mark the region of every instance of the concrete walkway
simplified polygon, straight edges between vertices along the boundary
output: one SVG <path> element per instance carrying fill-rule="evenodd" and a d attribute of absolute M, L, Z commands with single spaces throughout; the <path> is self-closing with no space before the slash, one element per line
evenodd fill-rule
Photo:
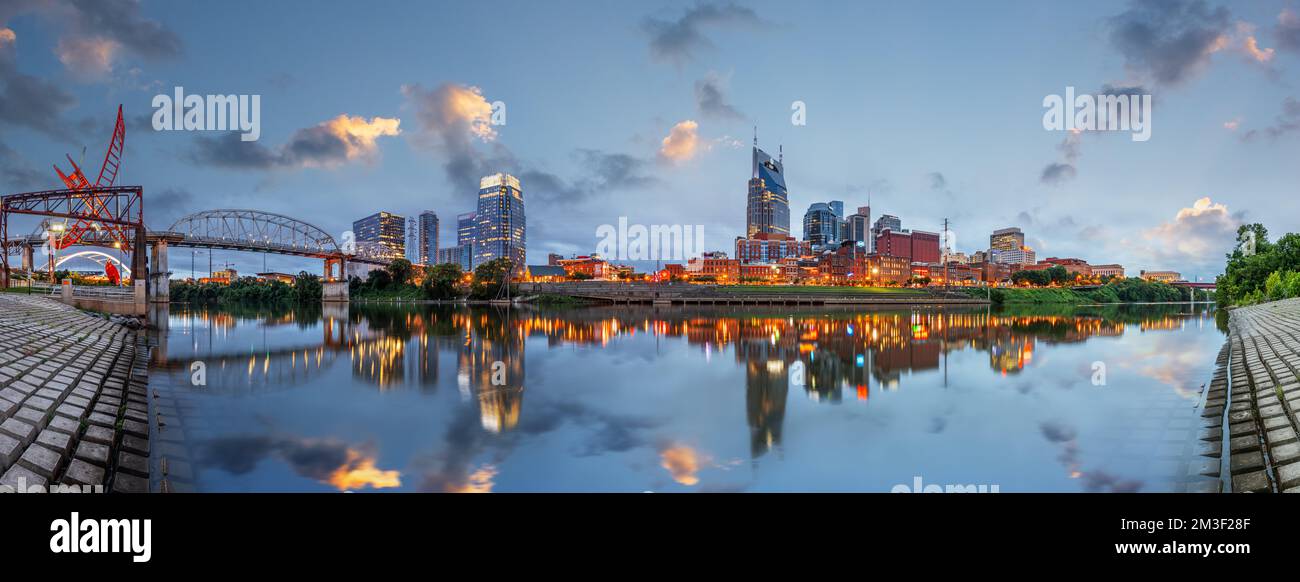
<path fill-rule="evenodd" d="M 1227 463 L 1223 463 L 1222 474 L 1234 492 L 1300 492 L 1300 442 L 1296 439 L 1300 426 L 1300 342 L 1300 299 L 1292 299 L 1232 310 L 1229 321 L 1230 333 L 1227 348 L 1231 358 L 1220 358 L 1220 367 L 1213 380 L 1205 413 L 1207 417 L 1223 414 L 1223 407 L 1230 397 L 1226 418 L 1227 430 L 1219 422 L 1219 441 L 1227 440 Z"/>
<path fill-rule="evenodd" d="M 149 491 L 149 405 L 147 391 L 147 345 L 144 335 L 48 298 L 0 292 L 0 491 L 7 492 L 19 489 L 31 492 L 54 490 L 145 492 Z"/>

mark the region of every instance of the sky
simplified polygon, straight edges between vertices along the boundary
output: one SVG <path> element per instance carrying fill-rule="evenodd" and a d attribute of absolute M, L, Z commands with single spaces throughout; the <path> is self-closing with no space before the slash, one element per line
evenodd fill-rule
<path fill-rule="evenodd" d="M 1300 151 L 1300 2 L 1289 0 L 1226 4 L 1188 0 L 1106 1 L 1067 5 L 1041 2 L 645 2 L 173 2 L 121 0 L 0 0 L 0 193 L 61 187 L 50 165 L 85 156 L 88 175 L 99 168 L 120 103 L 129 122 L 119 184 L 143 185 L 148 226 L 163 230 L 185 214 L 216 208 L 246 208 L 281 213 L 313 224 L 341 239 L 353 221 L 381 209 L 408 216 L 432 209 L 442 218 L 442 245 L 454 244 L 455 215 L 474 210 L 479 176 L 504 171 L 519 176 L 526 201 L 529 263 L 544 263 L 548 253 L 585 254 L 595 251 L 601 224 L 702 224 L 706 249 L 730 251 L 744 230 L 751 141 L 770 152 L 783 151 L 794 235 L 810 203 L 834 200 L 902 217 L 903 228 L 938 231 L 947 217 L 959 252 L 986 249 L 992 229 L 1019 225 L 1037 254 L 1123 264 L 1128 271 L 1175 269 L 1190 280 L 1213 279 L 1242 222 L 1262 222 L 1274 236 L 1300 230 L 1295 161 Z M 1127 132 L 1045 130 L 1043 100 L 1069 88 L 1080 94 L 1151 94 L 1151 138 L 1135 142 Z M 186 94 L 260 95 L 260 138 L 241 142 L 238 132 L 153 130 L 154 96 Z M 262 256 L 219 251 L 212 259 L 245 272 L 262 271 Z M 317 260 L 270 256 L 268 270 L 321 270 Z M 172 251 L 173 276 L 187 277 L 192 257 L 206 273 L 206 256 Z M 794 124 L 793 103 L 803 103 L 806 124 Z M 494 102 L 504 104 L 504 120 L 492 120 Z M 12 229 L 36 228 L 18 217 Z"/>

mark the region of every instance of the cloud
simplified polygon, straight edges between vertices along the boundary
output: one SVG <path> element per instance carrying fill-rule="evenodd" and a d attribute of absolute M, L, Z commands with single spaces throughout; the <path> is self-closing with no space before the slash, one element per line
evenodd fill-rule
<path fill-rule="evenodd" d="M 1040 182 L 1051 185 L 1058 185 L 1075 178 L 1077 174 L 1077 170 L 1074 165 L 1067 163 L 1051 163 L 1044 167 L 1040 175 Z"/>
<path fill-rule="evenodd" d="M 98 35 L 102 39 L 118 44 L 126 51 L 143 58 L 167 58 L 181 55 L 181 38 L 155 21 L 140 16 L 140 4 L 138 0 L 66 0 L 53 3 L 63 22 L 70 23 L 69 31 L 61 40 Z"/>
<path fill-rule="evenodd" d="M 698 124 L 692 120 L 686 120 L 677 123 L 671 129 L 668 136 L 663 139 L 659 154 L 662 159 L 674 162 L 681 162 L 691 159 L 697 153 L 698 139 Z"/>
<path fill-rule="evenodd" d="M 400 135 L 400 120 L 395 118 L 374 117 L 368 120 L 364 117 L 342 114 L 315 126 L 297 130 L 283 147 L 273 150 L 256 141 L 248 142 L 242 141 L 239 132 L 228 132 L 216 137 L 200 136 L 196 138 L 194 149 L 189 153 L 189 159 L 194 162 L 232 169 L 317 168 L 335 168 L 352 161 L 372 161 L 378 157 L 377 138 Z"/>
<path fill-rule="evenodd" d="M 1150 244 L 1147 255 L 1160 262 L 1163 268 L 1183 269 L 1190 268 L 1196 271 L 1212 271 L 1221 267 L 1222 253 L 1231 249 L 1240 220 L 1230 214 L 1226 205 L 1212 202 L 1211 197 L 1201 197 L 1191 206 L 1179 210 L 1172 221 L 1161 224 L 1144 232 L 1143 236 Z"/>
<path fill-rule="evenodd" d="M 697 106 L 701 114 L 708 117 L 727 120 L 735 120 L 744 119 L 743 115 L 729 103 L 726 94 L 726 80 L 715 72 L 710 72 L 703 78 L 696 81 L 694 89 Z"/>
<path fill-rule="evenodd" d="M 413 145 L 440 157 L 452 190 L 459 192 L 476 192 L 481 176 L 499 172 L 508 172 L 519 178 L 527 200 L 551 204 L 572 204 L 619 190 L 645 187 L 659 182 L 645 172 L 648 164 L 645 160 L 624 154 L 590 149 L 577 149 L 571 154 L 584 174 L 566 179 L 545 166 L 538 166 L 519 160 L 507 146 L 499 141 L 499 135 L 491 123 L 492 107 L 478 87 L 445 83 L 432 91 L 413 84 L 402 86 L 402 92 L 406 100 L 404 107 L 414 115 L 414 130 L 407 133 Z M 530 239 L 538 233 L 530 227 Z"/>
<path fill-rule="evenodd" d="M 1274 30 L 1274 35 L 1278 48 L 1290 51 L 1300 52 L 1300 15 L 1290 9 L 1284 9 L 1279 15 Z"/>
<path fill-rule="evenodd" d="M 94 79 L 101 78 L 111 72 L 114 60 L 122 47 L 117 41 L 103 37 L 88 37 L 84 38 L 74 37 L 60 39 L 55 49 L 56 54 L 63 65 L 72 72 L 84 79 Z"/>
<path fill-rule="evenodd" d="M 298 475 L 332 486 L 341 491 L 360 490 L 368 487 L 376 489 L 400 487 L 401 483 L 400 471 L 377 469 L 373 447 L 369 445 L 354 447 L 334 439 L 318 439 L 281 435 L 236 435 L 213 439 L 204 443 L 199 452 L 201 462 L 235 475 L 250 473 L 262 460 L 273 457 L 282 460 Z"/>
<path fill-rule="evenodd" d="M 1277 139 L 1300 130 L 1300 101 L 1293 97 L 1287 97 L 1283 103 L 1282 110 L 1275 119 L 1274 124 L 1260 129 L 1252 129 L 1245 132 L 1241 135 L 1241 139 L 1246 142 L 1250 142 L 1262 136 L 1272 139 Z"/>
<path fill-rule="evenodd" d="M 930 181 L 930 186 L 932 190 L 944 190 L 947 186 L 947 181 L 944 175 L 939 172 L 932 172 L 927 175 Z"/>
<path fill-rule="evenodd" d="M 0 29 L 0 49 L 3 49 L 12 46 L 16 43 L 16 34 L 11 28 L 4 27 Z"/>
<path fill-rule="evenodd" d="M 663 20 L 647 17 L 642 23 L 642 28 L 650 37 L 649 47 L 652 58 L 657 61 L 671 63 L 679 67 L 697 58 L 698 53 L 714 48 L 714 44 L 704 35 L 703 28 L 708 27 L 737 26 L 755 26 L 761 24 L 761 20 L 752 9 L 731 3 L 723 4 L 700 3 L 689 9 L 677 20 Z"/>
<path fill-rule="evenodd" d="M 411 132 L 411 140 L 416 146 L 435 152 L 444 157 L 444 167 L 456 190 L 464 192 L 476 191 L 479 180 L 483 175 L 501 171 L 514 164 L 514 157 L 505 147 L 494 143 L 498 136 L 491 123 L 492 108 L 478 87 L 446 83 L 431 91 L 417 84 L 403 85 L 401 91 L 406 100 L 404 107 L 414 113 L 415 131 Z M 477 143 L 492 144 L 484 150 L 477 147 Z"/>
<path fill-rule="evenodd" d="M 661 466 L 670 473 L 674 481 L 683 485 L 692 486 L 699 483 L 698 473 L 702 464 L 709 462 L 707 457 L 702 458 L 693 448 L 683 445 L 673 445 L 660 451 Z"/>
<path fill-rule="evenodd" d="M 51 176 L 38 172 L 16 151 L 0 142 L 0 191 L 6 192 L 35 190 L 50 185 Z"/>
<path fill-rule="evenodd" d="M 1227 48 L 1233 25 L 1229 11 L 1224 7 L 1211 8 L 1202 0 L 1133 0 L 1126 11 L 1109 21 L 1109 41 L 1124 57 L 1126 66 L 1131 73 L 1161 85 L 1174 86 L 1190 80 L 1208 65 L 1212 54 Z"/>
<path fill-rule="evenodd" d="M 1063 139 L 1056 147 L 1061 156 L 1060 161 L 1051 163 L 1044 167 L 1040 174 L 1039 179 L 1041 183 L 1051 185 L 1058 185 L 1074 179 L 1077 175 L 1077 162 L 1082 153 L 1082 137 L 1084 133 L 1099 133 L 1100 131 L 1086 131 L 1079 129 L 1074 129 L 1069 131 Z M 1097 95 L 1110 96 L 1116 96 L 1120 95 L 1136 97 L 1150 94 L 1147 88 L 1141 85 L 1113 85 L 1108 83 L 1103 85 Z"/>
<path fill-rule="evenodd" d="M 62 114 L 76 105 L 76 100 L 73 96 L 58 85 L 33 76 L 20 73 L 0 62 L 0 84 L 4 85 L 0 92 L 0 123 L 26 127 L 61 140 L 69 140 L 70 133 L 61 121 Z M 4 60 L 4 56 L 0 54 L 0 61 Z"/>
<path fill-rule="evenodd" d="M 1222 123 L 1223 128 L 1229 131 L 1236 131 L 1240 126 L 1240 118 L 1235 118 L 1235 119 Z"/>

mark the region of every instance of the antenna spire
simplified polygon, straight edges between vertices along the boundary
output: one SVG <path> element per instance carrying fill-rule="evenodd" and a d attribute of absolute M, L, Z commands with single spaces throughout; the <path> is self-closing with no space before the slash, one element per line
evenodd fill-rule
<path fill-rule="evenodd" d="M 757 127 L 755 124 L 754 128 L 753 139 L 753 143 L 754 147 L 757 147 L 758 142 L 757 137 Z"/>

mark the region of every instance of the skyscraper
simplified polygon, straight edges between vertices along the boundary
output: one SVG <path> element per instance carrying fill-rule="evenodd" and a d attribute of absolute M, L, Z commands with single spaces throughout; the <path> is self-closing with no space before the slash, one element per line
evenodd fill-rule
<path fill-rule="evenodd" d="M 841 217 L 835 214 L 833 203 L 813 203 L 805 213 L 803 221 L 804 241 L 811 243 L 815 251 L 829 244 L 842 241 L 841 224 Z"/>
<path fill-rule="evenodd" d="M 1017 227 L 1010 227 L 994 231 L 990 238 L 990 249 L 995 250 L 1005 250 L 1009 251 L 1016 250 L 1024 246 L 1025 239 L 1022 230 Z"/>
<path fill-rule="evenodd" d="M 847 220 L 845 239 L 860 242 L 867 242 L 867 248 L 871 248 L 871 240 L 875 237 L 871 237 L 870 216 L 871 211 L 869 206 L 866 206 L 857 208 L 857 213 L 850 215 Z"/>
<path fill-rule="evenodd" d="M 747 216 L 747 239 L 759 233 L 789 235 L 790 229 L 788 196 L 781 160 L 774 160 L 767 154 L 758 148 L 755 140 L 753 151 L 752 176 L 748 183 Z"/>
<path fill-rule="evenodd" d="M 882 232 L 886 229 L 896 232 L 902 232 L 901 221 L 897 216 L 883 214 L 877 220 L 871 230 L 871 252 L 880 252 L 875 242 Z"/>
<path fill-rule="evenodd" d="M 405 217 L 382 211 L 355 221 L 352 228 L 359 250 L 377 258 L 397 259 L 405 257 Z"/>
<path fill-rule="evenodd" d="M 481 179 L 476 218 L 475 237 L 473 249 L 474 267 L 499 258 L 509 259 L 515 272 L 525 267 L 526 249 L 525 211 L 522 191 L 518 179 L 511 175 L 501 173 L 487 176 Z"/>
<path fill-rule="evenodd" d="M 457 215 L 457 245 L 468 259 L 468 262 L 460 263 L 463 269 L 467 271 L 472 270 L 473 265 L 474 245 L 477 232 L 477 218 L 475 212 L 470 212 Z"/>
<path fill-rule="evenodd" d="M 427 265 L 432 265 L 437 261 L 439 246 L 439 236 L 440 226 L 437 214 L 429 209 L 419 214 L 418 223 L 418 237 L 417 242 L 418 262 Z"/>
<path fill-rule="evenodd" d="M 457 216 L 457 245 L 462 246 L 473 243 L 475 238 L 476 222 L 476 214 L 472 212 L 461 214 Z"/>

